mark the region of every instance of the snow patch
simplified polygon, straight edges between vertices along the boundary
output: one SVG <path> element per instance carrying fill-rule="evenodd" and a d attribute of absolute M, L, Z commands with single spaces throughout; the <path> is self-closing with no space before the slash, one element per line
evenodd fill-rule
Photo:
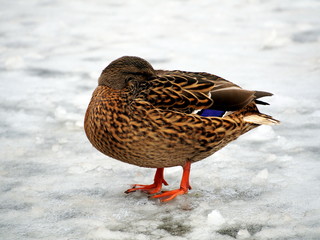
<path fill-rule="evenodd" d="M 221 215 L 220 211 L 216 210 L 212 210 L 214 211 L 210 211 L 212 212 L 208 214 L 207 219 L 208 224 L 213 226 L 215 227 L 219 227 L 225 223 L 226 222 L 225 218 Z"/>
<path fill-rule="evenodd" d="M 257 184 L 264 184 L 267 180 L 269 176 L 269 174 L 268 169 L 264 169 L 260 171 L 257 175 L 252 178 L 252 183 Z"/>

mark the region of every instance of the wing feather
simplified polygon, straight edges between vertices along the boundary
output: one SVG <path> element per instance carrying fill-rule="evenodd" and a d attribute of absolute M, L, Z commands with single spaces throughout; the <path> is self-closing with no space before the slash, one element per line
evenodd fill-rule
<path fill-rule="evenodd" d="M 153 78 L 148 81 L 148 87 L 142 90 L 140 97 L 143 96 L 143 100 L 149 102 L 158 108 L 162 109 L 173 110 L 181 112 L 190 113 L 195 110 L 208 109 L 208 108 L 212 109 L 228 111 L 234 111 L 242 108 L 258 98 L 273 95 L 267 92 L 244 90 L 237 85 L 218 76 L 211 74 L 200 72 L 189 72 L 174 70 L 175 71 L 158 70 L 156 71 L 157 77 Z M 257 101 L 258 103 L 262 101 Z"/>

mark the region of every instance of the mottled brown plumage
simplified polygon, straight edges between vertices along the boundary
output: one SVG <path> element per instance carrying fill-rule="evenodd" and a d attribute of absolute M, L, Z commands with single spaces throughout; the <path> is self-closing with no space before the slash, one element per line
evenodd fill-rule
<path fill-rule="evenodd" d="M 190 187 L 188 178 L 191 163 L 204 159 L 244 133 L 262 124 L 275 124 L 279 122 L 257 111 L 256 103 L 267 104 L 257 99 L 261 97 L 273 95 L 267 92 L 243 90 L 238 86 L 220 77 L 206 73 L 156 70 L 146 61 L 140 58 L 127 56 L 115 60 L 104 69 L 99 79 L 99 84 L 94 92 L 85 117 L 85 132 L 92 145 L 104 154 L 124 162 L 143 167 L 158 168 L 154 184 L 148 185 L 137 185 L 126 192 L 130 192 L 140 189 L 152 193 L 160 192 L 162 184 L 167 184 L 163 178 L 163 167 L 184 166 L 185 173 L 179 189 L 154 196 L 170 200 L 176 196 L 187 192 Z M 196 113 L 203 109 L 211 109 L 227 111 L 223 117 L 203 117 Z"/>

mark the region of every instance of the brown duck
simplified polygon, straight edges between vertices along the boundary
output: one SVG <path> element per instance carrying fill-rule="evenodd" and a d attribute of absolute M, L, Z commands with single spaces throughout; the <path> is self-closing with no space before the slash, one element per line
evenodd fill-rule
<path fill-rule="evenodd" d="M 167 191 L 151 196 L 151 198 L 159 198 L 163 201 L 169 201 L 177 196 L 188 192 L 191 187 L 189 183 L 190 165 L 209 156 L 246 132 L 262 124 L 274 125 L 280 122 L 258 111 L 256 104 L 268 104 L 258 99 L 272 94 L 267 92 L 246 90 L 218 76 L 202 72 L 195 72 L 156 70 L 144 59 L 131 56 L 125 56 L 111 62 L 102 72 L 86 113 L 84 125 L 86 134 L 93 146 L 101 152 L 115 159 L 142 167 L 157 168 L 153 185 L 135 185 L 125 193 L 141 190 L 154 195 L 162 190 L 162 184 L 167 185 L 163 173 L 165 167 L 183 166 L 183 173 L 180 188 L 172 191 Z"/>

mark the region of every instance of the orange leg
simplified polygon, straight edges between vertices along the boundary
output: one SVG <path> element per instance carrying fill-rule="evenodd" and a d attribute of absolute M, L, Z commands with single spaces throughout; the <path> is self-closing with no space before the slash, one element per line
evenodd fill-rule
<path fill-rule="evenodd" d="M 160 202 L 166 202 L 171 200 L 175 198 L 176 196 L 184 194 L 188 192 L 191 188 L 190 184 L 189 183 L 189 179 L 191 164 L 191 162 L 187 161 L 185 165 L 183 167 L 183 174 L 180 186 L 180 189 L 178 189 L 170 191 L 166 191 L 160 194 L 158 194 L 150 197 L 153 198 L 165 198 L 160 200 L 162 201 Z"/>
<path fill-rule="evenodd" d="M 154 179 L 154 183 L 150 185 L 145 185 L 137 184 L 133 185 L 133 188 L 126 190 L 125 193 L 129 193 L 134 192 L 138 190 L 140 190 L 149 194 L 153 194 L 161 191 L 162 187 L 162 184 L 167 185 L 169 184 L 164 180 L 164 168 L 157 168 Z"/>

